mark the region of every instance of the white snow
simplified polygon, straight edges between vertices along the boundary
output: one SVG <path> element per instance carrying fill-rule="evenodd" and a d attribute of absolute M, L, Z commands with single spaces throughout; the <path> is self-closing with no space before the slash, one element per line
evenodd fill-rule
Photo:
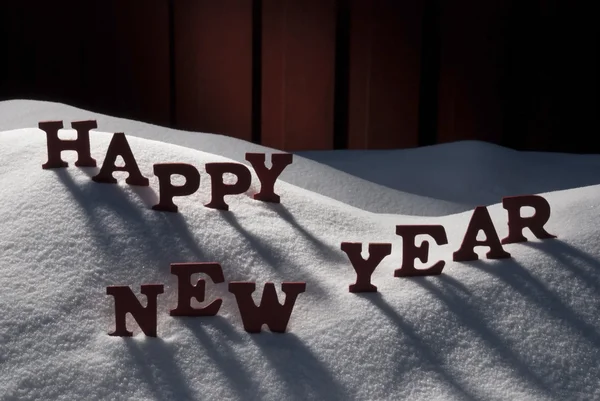
<path fill-rule="evenodd" d="M 277 151 L 223 136 L 185 132 L 105 116 L 54 103 L 28 101 L 0 102 L 0 347 L 0 400 L 600 400 L 600 254 L 599 239 L 600 155 L 573 155 L 518 152 L 479 142 L 463 142 L 409 150 L 308 152 L 296 155 L 274 188 L 283 200 L 278 206 L 257 201 L 248 196 L 260 186 L 256 175 L 247 194 L 226 197 L 230 212 L 207 209 L 211 180 L 204 170 L 206 162 L 244 161 L 244 153 Z M 90 177 L 99 169 L 75 167 L 72 151 L 62 155 L 70 164 L 68 169 L 42 170 L 46 158 L 46 135 L 36 127 L 39 120 L 64 120 L 98 119 L 99 130 L 91 135 L 92 156 L 102 163 L 112 132 L 125 132 L 142 173 L 151 180 L 150 188 L 131 187 L 124 183 L 125 173 L 116 173 L 119 185 L 93 183 Z M 487 205 L 500 238 L 507 236 L 506 212 L 499 203 L 504 195 L 541 194 L 553 208 L 546 229 L 559 238 L 539 241 L 526 230 L 527 243 L 504 245 L 512 259 L 484 260 L 486 248 L 475 248 L 482 259 L 469 263 L 453 261 L 475 205 Z M 305 281 L 308 289 L 298 297 L 286 333 L 245 333 L 234 298 L 227 290 L 228 281 L 256 281 L 258 297 L 265 282 Z M 220 262 L 227 283 L 208 285 L 207 299 L 223 297 L 224 303 L 217 317 L 176 319 L 167 312 L 176 305 L 176 279 L 168 270 L 172 262 Z M 114 304 L 105 287 L 129 284 L 137 295 L 141 283 L 165 283 L 165 293 L 158 297 L 158 338 L 146 338 L 132 319 L 127 322 L 134 338 L 109 337 L 114 325 Z M 442 224 L 448 233 L 449 245 L 431 245 L 430 261 L 446 260 L 446 267 L 439 277 L 393 278 L 402 261 L 401 240 L 395 233 L 396 224 Z M 151 165 L 165 162 L 187 162 L 201 170 L 201 188 L 194 196 L 175 198 L 180 214 L 151 211 L 150 207 L 157 202 L 158 184 Z M 355 280 L 353 268 L 339 245 L 343 242 L 391 242 L 394 248 L 372 275 L 378 294 L 352 294 L 347 289 Z"/>

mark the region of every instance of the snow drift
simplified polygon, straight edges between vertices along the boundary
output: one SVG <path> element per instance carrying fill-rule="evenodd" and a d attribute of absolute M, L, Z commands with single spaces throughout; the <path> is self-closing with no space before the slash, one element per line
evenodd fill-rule
<path fill-rule="evenodd" d="M 226 156 L 127 135 L 142 173 L 151 180 L 148 188 L 126 186 L 123 173 L 116 173 L 119 185 L 94 183 L 90 178 L 98 169 L 73 167 L 74 156 L 65 152 L 70 168 L 45 171 L 46 147 L 44 132 L 32 128 L 0 132 L 0 400 L 99 400 L 296 400 L 587 400 L 600 399 L 600 263 L 598 202 L 600 185 L 572 188 L 568 176 L 594 180 L 590 167 L 600 164 L 599 156 L 535 155 L 491 147 L 491 152 L 508 155 L 482 164 L 478 157 L 461 161 L 465 174 L 436 179 L 424 174 L 428 194 L 412 194 L 385 187 L 406 204 L 428 196 L 428 214 L 374 213 L 280 179 L 275 187 L 282 204 L 267 204 L 244 195 L 228 196 L 229 212 L 205 208 L 209 198 L 209 180 L 205 177 L 197 194 L 176 199 L 178 215 L 150 210 L 157 201 L 157 184 L 151 165 L 161 162 L 190 162 L 202 172 L 205 163 L 235 160 Z M 170 262 L 220 262 L 226 281 L 254 281 L 260 293 L 264 282 L 305 281 L 308 289 L 297 299 L 286 334 L 244 332 L 235 301 L 226 284 L 208 285 L 208 299 L 219 296 L 225 300 L 218 316 L 206 318 L 173 318 L 167 313 L 176 303 L 176 277 L 169 273 Z M 551 159 L 562 173 L 548 176 L 544 184 L 555 192 L 542 193 L 553 209 L 547 230 L 559 238 L 539 241 L 526 232 L 530 242 L 505 246 L 512 259 L 485 260 L 485 248 L 476 248 L 481 260 L 466 263 L 452 262 L 452 252 L 458 249 L 474 205 L 497 199 L 488 209 L 501 238 L 507 235 L 506 212 L 498 203 L 504 195 L 543 192 L 535 177 L 546 169 Z M 146 338 L 132 319 L 133 338 L 108 337 L 114 323 L 114 309 L 105 287 L 112 285 L 130 285 L 136 294 L 143 283 L 165 283 L 165 293 L 158 297 L 158 338 Z M 396 224 L 442 224 L 448 233 L 449 245 L 431 247 L 430 259 L 447 261 L 442 275 L 410 279 L 392 277 L 401 262 L 401 239 L 394 234 Z M 393 252 L 376 268 L 373 278 L 378 294 L 353 294 L 348 291 L 356 276 L 340 245 L 344 242 L 392 242 Z M 322 164 L 314 171 L 309 161 L 298 171 L 296 161 L 285 169 L 288 178 L 303 175 L 317 187 L 327 187 L 330 177 L 347 177 L 347 196 L 361 197 L 367 177 L 357 178 Z M 398 152 L 410 159 L 415 176 L 431 167 L 432 153 L 469 154 L 479 144 L 467 142 Z M 109 133 L 91 133 L 92 155 L 101 164 L 111 137 Z M 474 192 L 470 203 L 466 189 L 452 200 L 444 189 L 450 179 Z M 392 181 L 402 161 L 377 168 Z M 469 183 L 469 170 L 495 178 Z M 466 211 L 447 215 L 443 209 L 451 203 Z M 258 151 L 255 146 L 237 140 L 237 148 Z M 505 165 L 522 166 L 502 177 Z M 439 188 L 439 210 L 435 211 L 435 188 Z M 419 210 L 420 204 L 402 205 L 405 210 Z M 250 192 L 257 192 L 258 181 L 254 175 Z"/>

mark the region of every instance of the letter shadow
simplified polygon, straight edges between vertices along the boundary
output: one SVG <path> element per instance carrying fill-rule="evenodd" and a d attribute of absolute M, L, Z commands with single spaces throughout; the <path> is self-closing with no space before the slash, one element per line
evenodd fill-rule
<path fill-rule="evenodd" d="M 170 262 L 179 261 L 213 261 L 209 252 L 200 248 L 197 240 L 184 219 L 180 214 L 153 211 L 149 213 L 126 194 L 124 188 L 119 185 L 98 183 L 92 181 L 82 184 L 75 182 L 68 169 L 53 170 L 61 182 L 86 214 L 88 226 L 96 244 L 104 249 L 104 256 L 112 265 L 118 265 L 127 259 L 132 247 L 142 251 L 137 253 L 142 257 L 138 264 L 149 266 L 160 266 L 160 270 L 169 271 Z M 136 187 L 130 186 L 146 205 L 156 195 L 151 187 Z M 120 230 L 117 234 L 105 217 L 104 210 L 109 210 L 118 218 Z M 85 169 L 87 175 L 91 175 L 92 169 Z"/>
<path fill-rule="evenodd" d="M 463 291 L 455 291 L 460 284 L 453 278 L 447 275 L 436 276 L 436 284 L 426 279 L 416 280 L 414 281 L 421 286 L 445 304 L 463 326 L 475 334 L 488 345 L 489 349 L 494 351 L 505 363 L 515 369 L 519 376 L 533 386 L 542 391 L 547 399 L 551 399 L 554 391 L 552 383 L 543 372 L 537 372 L 520 356 L 518 352 L 512 349 L 507 340 L 493 330 L 486 322 L 486 316 L 475 306 L 480 302 L 471 294 L 467 294 Z M 503 263 L 502 269 L 506 268 Z"/>
<path fill-rule="evenodd" d="M 276 212 L 282 220 L 288 223 L 304 238 L 309 241 L 324 259 L 329 262 L 347 264 L 348 260 L 345 254 L 339 248 L 332 248 L 318 239 L 317 237 L 309 232 L 303 227 L 298 222 L 292 214 L 283 204 L 265 203 L 267 207 Z"/>
<path fill-rule="evenodd" d="M 260 349 L 278 375 L 286 390 L 286 399 L 303 401 L 308 400 L 333 400 L 348 401 L 353 399 L 352 395 L 335 378 L 313 352 L 294 333 L 273 333 L 264 328 L 262 333 L 249 334 L 251 338 Z"/>
<path fill-rule="evenodd" d="M 246 369 L 242 363 L 236 357 L 236 351 L 231 344 L 242 342 L 242 338 L 225 318 L 217 315 L 209 317 L 175 317 L 179 322 L 188 328 L 189 332 L 195 336 L 199 344 L 198 348 L 203 350 L 214 362 L 229 382 L 232 388 L 240 399 L 255 399 L 251 394 L 260 394 L 258 386 L 256 382 L 252 380 L 252 372 Z"/>
<path fill-rule="evenodd" d="M 278 272 L 278 266 L 285 264 L 289 265 L 291 263 L 289 256 L 285 253 L 283 249 L 279 249 L 275 246 L 266 241 L 262 240 L 259 236 L 253 235 L 240 224 L 235 215 L 229 212 L 220 211 L 222 218 L 239 232 L 250 243 L 252 247 L 269 265 L 274 271 Z M 313 276 L 308 268 L 313 267 L 295 264 L 293 267 L 304 276 L 311 277 L 310 283 L 306 283 L 310 288 L 311 293 L 321 296 L 325 294 L 325 289 L 319 284 L 319 280 Z M 281 277 L 282 280 L 287 281 L 285 277 Z M 258 288 L 262 288 L 259 282 Z M 292 281 L 299 281 L 299 278 Z"/>
<path fill-rule="evenodd" d="M 500 267 L 483 265 L 475 262 L 468 263 L 470 266 L 497 278 L 509 285 L 537 306 L 557 319 L 565 322 L 582 337 L 596 347 L 600 348 L 600 334 L 597 328 L 586 322 L 569 306 L 565 303 L 543 283 L 529 272 L 526 268 L 513 260 L 506 260 Z M 554 246 L 561 243 L 558 241 L 551 241 Z M 556 248 L 563 248 L 560 245 Z M 569 267 L 566 263 L 564 266 Z"/>
<path fill-rule="evenodd" d="M 134 368 L 141 377 L 144 382 L 148 384 L 150 390 L 156 399 L 177 401 L 184 400 L 196 401 L 201 400 L 200 396 L 190 388 L 181 370 L 177 364 L 173 355 L 173 351 L 161 338 L 146 338 L 142 341 L 135 338 L 122 338 L 129 352 L 129 357 L 133 362 Z"/>
<path fill-rule="evenodd" d="M 600 261 L 585 252 L 557 239 L 551 240 L 546 240 L 538 242 L 528 241 L 520 244 L 543 252 L 561 263 L 561 266 L 569 270 L 574 276 L 593 290 L 595 294 L 600 294 Z"/>
<path fill-rule="evenodd" d="M 357 293 L 357 295 L 370 301 L 386 316 L 394 323 L 400 335 L 404 335 L 419 359 L 427 364 L 426 368 L 438 375 L 446 383 L 450 385 L 463 400 L 468 401 L 479 401 L 485 399 L 476 393 L 475 389 L 470 388 L 468 384 L 461 382 L 460 377 L 444 367 L 444 361 L 431 346 L 423 338 L 418 332 L 416 328 L 399 314 L 394 308 L 385 301 L 379 292 L 371 293 Z M 404 366 L 398 366 L 398 377 L 402 376 Z M 416 281 L 423 280 L 423 277 L 411 278 Z M 437 278 L 442 276 L 435 276 Z"/>

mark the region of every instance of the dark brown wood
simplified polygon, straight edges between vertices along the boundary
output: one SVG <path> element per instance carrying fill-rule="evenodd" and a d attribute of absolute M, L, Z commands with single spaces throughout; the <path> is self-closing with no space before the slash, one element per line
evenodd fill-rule
<path fill-rule="evenodd" d="M 267 168 L 265 164 L 266 160 L 266 154 L 262 153 L 251 153 L 247 152 L 245 156 L 246 160 L 250 162 L 260 182 L 260 192 L 253 194 L 253 199 L 274 203 L 280 203 L 280 196 L 274 192 L 274 186 L 278 178 L 285 168 L 293 162 L 293 155 L 285 153 L 272 154 L 270 158 L 271 168 Z"/>
<path fill-rule="evenodd" d="M 283 306 L 279 301 L 276 289 L 274 284 L 269 282 L 265 284 L 260 303 L 258 306 L 254 302 L 252 294 L 255 290 L 256 286 L 255 282 L 230 282 L 228 287 L 229 291 L 234 294 L 238 307 L 244 328 L 248 333 L 260 333 L 263 325 L 266 325 L 272 332 L 285 333 L 296 301 L 299 295 L 306 291 L 306 282 L 282 282 L 281 289 L 285 296 Z"/>
<path fill-rule="evenodd" d="M 176 0 L 174 9 L 175 37 L 176 126 L 182 129 L 222 134 L 251 141 L 252 99 L 252 0 Z"/>
<path fill-rule="evenodd" d="M 383 0 L 351 0 L 349 119 L 349 148 L 358 149 L 376 149 L 413 147 L 418 145 L 418 116 L 420 73 L 421 41 L 423 2 L 418 0 L 403 1 Z"/>
<path fill-rule="evenodd" d="M 139 118 L 149 122 L 168 126 L 170 119 L 169 105 L 170 99 L 169 76 L 170 72 L 169 57 L 169 35 L 168 2 L 164 0 L 113 0 L 115 13 L 117 58 L 113 61 L 120 67 L 115 73 L 123 97 L 134 103 L 130 107 L 133 118 Z"/>
<path fill-rule="evenodd" d="M 599 153 L 600 147 L 594 137 L 600 130 L 600 91 L 598 87 L 598 74 L 600 70 L 598 51 L 599 26 L 592 3 L 578 3 L 566 0 L 544 0 L 536 2 L 515 2 L 511 16 L 511 40 L 508 44 L 511 57 L 508 66 L 510 76 L 505 82 L 510 89 L 510 98 L 507 102 L 510 126 L 508 131 L 516 145 L 524 149 L 569 152 Z"/>
<path fill-rule="evenodd" d="M 455 3 L 441 2 L 440 28 L 441 36 L 441 59 L 439 89 L 438 142 L 447 142 L 459 140 L 477 139 L 501 144 L 503 131 L 503 72 L 502 68 L 505 58 L 505 41 L 507 8 L 509 0 L 492 0 L 483 2 L 475 0 L 463 0 Z"/>
<path fill-rule="evenodd" d="M 486 206 L 479 206 L 475 208 L 459 249 L 453 253 L 453 261 L 470 261 L 477 260 L 480 258 L 473 248 L 482 246 L 489 247 L 489 251 L 485 254 L 487 259 L 497 259 L 510 258 L 511 254 L 504 250 L 488 210 Z M 478 235 L 481 230 L 485 235 L 485 240 L 479 240 Z"/>
<path fill-rule="evenodd" d="M 97 163 L 95 159 L 91 157 L 89 130 L 98 128 L 95 120 L 72 122 L 71 127 L 77 131 L 77 138 L 73 140 L 64 140 L 59 138 L 59 130 L 64 128 L 63 121 L 49 121 L 39 122 L 38 128 L 46 133 L 48 161 L 42 165 L 43 169 L 63 168 L 68 167 L 68 163 L 61 159 L 61 155 L 62 151 L 69 150 L 76 152 L 78 158 L 74 165 L 81 167 L 96 167 Z"/>
<path fill-rule="evenodd" d="M 225 195 L 236 195 L 245 193 L 250 187 L 252 178 L 250 170 L 243 164 L 237 163 L 223 162 L 225 163 L 206 163 L 205 168 L 206 172 L 211 176 L 211 201 L 205 207 L 229 211 L 229 206 L 225 201 Z M 236 182 L 232 184 L 226 184 L 224 177 L 226 173 L 231 174 L 236 176 Z"/>
<path fill-rule="evenodd" d="M 127 314 L 130 314 L 135 320 L 146 336 L 153 337 L 157 337 L 157 301 L 158 295 L 164 293 L 164 284 L 141 284 L 141 294 L 146 295 L 146 306 L 142 306 L 142 304 L 133 292 L 129 286 L 110 286 L 106 287 L 106 294 L 114 297 L 115 323 L 115 330 L 108 335 L 112 336 L 119 336 L 128 337 L 133 336 L 133 333 L 127 329 Z"/>
<path fill-rule="evenodd" d="M 451 3 L 437 0 L 263 0 L 262 14 L 262 72 L 260 117 L 263 144 L 284 150 L 329 149 L 333 146 L 336 7 L 349 7 L 349 45 L 339 63 L 349 54 L 348 71 L 342 66 L 338 84 L 343 85 L 349 71 L 348 99 L 343 98 L 347 88 L 339 91 L 338 115 L 343 117 L 336 143 L 367 149 L 412 147 L 418 145 L 418 130 L 427 131 L 427 143 L 472 139 L 488 141 L 521 149 L 578 152 L 600 152 L 600 147 L 590 140 L 600 127 L 597 43 L 598 31 L 592 2 L 577 6 L 566 0 L 541 0 L 529 3 L 516 0 L 459 0 Z M 23 98 L 57 101 L 112 115 L 166 125 L 176 120 L 179 128 L 219 133 L 251 140 L 252 112 L 252 41 L 261 26 L 252 27 L 253 0 L 54 0 L 0 1 L 0 51 L 4 57 L 0 67 L 0 99 Z M 170 22 L 169 4 L 174 4 L 173 27 Z M 171 71 L 171 50 L 176 68 Z M 348 124 L 348 140 L 343 136 Z M 347 119 L 344 102 L 348 101 Z"/>
<path fill-rule="evenodd" d="M 396 228 L 396 234 L 402 237 L 402 264 L 400 268 L 395 270 L 394 277 L 409 277 L 435 275 L 441 274 L 445 265 L 445 261 L 441 260 L 426 268 L 416 269 L 414 260 L 418 259 L 423 263 L 427 263 L 429 258 L 430 242 L 424 239 L 421 244 L 417 246 L 415 241 L 417 236 L 422 235 L 430 236 L 437 245 L 444 245 L 448 244 L 447 234 L 443 225 L 398 225 Z"/>
<path fill-rule="evenodd" d="M 124 133 L 114 133 L 108 148 L 101 168 L 98 174 L 92 177 L 92 180 L 98 183 L 102 183 L 117 184 L 117 180 L 112 174 L 117 171 L 129 173 L 126 179 L 126 183 L 130 185 L 141 186 L 149 186 L 149 179 L 143 176 Z M 117 157 L 121 157 L 124 163 L 123 165 L 116 165 Z"/>
<path fill-rule="evenodd" d="M 87 21 L 78 16 L 86 14 L 87 5 L 73 0 L 58 0 L 54 2 L 46 2 L 26 0 L 15 2 L 3 2 L 0 6 L 0 23 L 2 27 L 0 33 L 0 50 L 3 56 L 2 61 L 0 83 L 4 97 L 43 98 L 47 93 L 59 101 L 70 101 L 77 98 L 81 93 L 81 61 L 84 48 L 85 29 Z"/>
<path fill-rule="evenodd" d="M 0 6 L 0 50 L 4 56 L 0 73 L 0 97 L 5 98 L 28 98 L 61 102 L 109 114 L 163 124 L 168 123 L 168 106 L 169 102 L 168 79 L 169 72 L 166 0 L 91 0 L 87 1 L 59 0 L 48 2 L 36 0 L 24 0 L 16 2 L 3 2 Z"/>
<path fill-rule="evenodd" d="M 262 122 L 261 138 L 264 145 L 283 150 L 300 150 L 331 149 L 333 144 L 334 83 L 335 57 L 335 25 L 336 17 L 335 0 L 263 0 L 262 29 Z"/>
<path fill-rule="evenodd" d="M 368 243 L 368 250 L 369 256 L 365 260 L 362 255 L 363 244 L 358 242 L 341 242 L 341 250 L 346 253 L 356 274 L 356 282 L 349 285 L 349 292 L 355 293 L 368 292 L 377 292 L 377 286 L 373 285 L 371 281 L 372 274 L 386 256 L 390 255 L 392 251 L 392 243 Z"/>
<path fill-rule="evenodd" d="M 223 283 L 225 280 L 221 265 L 217 263 L 199 262 L 201 263 L 171 263 L 170 268 L 173 275 L 177 276 L 178 285 L 177 298 L 177 307 L 170 310 L 170 316 L 216 316 L 223 302 L 222 298 L 216 298 L 204 306 L 198 307 L 194 307 L 191 303 L 192 299 L 196 299 L 197 302 L 201 303 L 205 301 L 206 291 L 206 279 L 201 279 L 197 280 L 195 285 L 191 283 L 193 275 L 204 274 L 210 278 L 215 283 Z"/>
<path fill-rule="evenodd" d="M 503 244 L 509 244 L 529 241 L 522 232 L 527 227 L 535 237 L 539 239 L 545 239 L 556 238 L 556 236 L 547 232 L 544 226 L 550 218 L 551 210 L 550 205 L 546 199 L 538 195 L 525 195 L 519 196 L 503 197 L 502 202 L 503 208 L 507 210 L 508 214 L 508 235 L 500 242 Z M 527 217 L 522 217 L 521 210 L 525 207 L 529 207 L 534 209 L 534 215 Z"/>
<path fill-rule="evenodd" d="M 151 207 L 153 210 L 177 213 L 179 208 L 173 201 L 173 197 L 187 196 L 193 194 L 199 189 L 201 178 L 199 171 L 193 165 L 184 163 L 159 163 L 153 165 L 153 171 L 159 182 L 159 203 Z M 174 185 L 171 179 L 173 175 L 183 176 L 185 180 L 184 184 L 178 185 Z"/>

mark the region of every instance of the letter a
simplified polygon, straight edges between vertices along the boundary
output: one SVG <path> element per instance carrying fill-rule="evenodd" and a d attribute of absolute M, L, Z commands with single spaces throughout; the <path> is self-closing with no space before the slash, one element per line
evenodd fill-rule
<path fill-rule="evenodd" d="M 245 330 L 250 333 L 259 333 L 263 324 L 266 324 L 272 332 L 284 333 L 288 323 L 296 300 L 299 294 L 305 292 L 306 288 L 306 282 L 298 283 L 286 282 L 282 283 L 282 291 L 287 295 L 283 306 L 279 303 L 275 287 L 273 283 L 266 283 L 264 289 L 260 305 L 257 307 L 253 301 L 252 294 L 255 290 L 257 284 L 250 282 L 229 282 L 229 291 L 235 295 L 242 320 Z"/>
<path fill-rule="evenodd" d="M 74 122 L 70 125 L 77 131 L 77 139 L 73 140 L 61 140 L 58 136 L 58 131 L 63 128 L 63 121 L 48 121 L 39 123 L 39 129 L 45 131 L 47 139 L 47 145 L 48 161 L 42 165 L 42 169 L 47 169 L 68 167 L 68 163 L 62 160 L 61 156 L 61 152 L 67 150 L 72 150 L 77 152 L 78 158 L 75 164 L 78 167 L 96 167 L 96 160 L 91 157 L 90 151 L 89 130 L 97 128 L 97 123 L 93 120 L 83 121 Z"/>
<path fill-rule="evenodd" d="M 146 336 L 152 337 L 156 337 L 157 323 L 157 297 L 164 292 L 164 286 L 161 284 L 146 284 L 141 286 L 141 293 L 147 296 L 147 306 L 143 307 L 132 291 L 129 286 L 109 286 L 106 290 L 107 295 L 111 295 L 114 297 L 115 311 L 115 331 L 108 334 L 111 336 L 124 336 L 128 337 L 134 334 L 126 329 L 126 314 L 130 313 Z"/>
<path fill-rule="evenodd" d="M 149 180 L 141 174 L 138 166 L 124 133 L 115 133 L 112 138 L 107 151 L 101 170 L 96 176 L 92 177 L 92 180 L 99 183 L 117 183 L 117 181 L 113 176 L 113 172 L 118 171 L 124 171 L 130 173 L 125 182 L 130 185 L 145 186 L 149 186 Z M 121 167 L 116 167 L 115 162 L 119 155 L 123 158 L 125 165 Z"/>
<path fill-rule="evenodd" d="M 479 246 L 488 246 L 490 249 L 486 256 L 489 259 L 494 259 L 509 258 L 511 255 L 503 249 L 501 243 L 490 216 L 487 207 L 480 206 L 475 209 L 459 250 L 453 253 L 453 261 L 468 261 L 477 260 L 478 256 L 474 251 L 474 247 Z M 486 239 L 482 241 L 477 240 L 477 236 L 480 230 L 485 231 Z"/>

